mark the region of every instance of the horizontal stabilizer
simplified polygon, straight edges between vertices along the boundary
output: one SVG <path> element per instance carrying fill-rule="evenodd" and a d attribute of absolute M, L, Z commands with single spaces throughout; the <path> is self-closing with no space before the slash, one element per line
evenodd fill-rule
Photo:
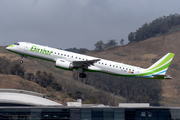
<path fill-rule="evenodd" d="M 165 75 L 159 74 L 161 75 L 153 75 L 154 78 L 161 78 L 166 79 L 170 79 L 173 78 L 169 75 Z"/>

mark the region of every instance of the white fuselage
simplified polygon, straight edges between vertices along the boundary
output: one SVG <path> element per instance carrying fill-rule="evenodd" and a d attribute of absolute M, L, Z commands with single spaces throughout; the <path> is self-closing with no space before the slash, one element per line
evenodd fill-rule
<path fill-rule="evenodd" d="M 145 70 L 142 68 L 121 63 L 115 62 L 108 60 L 98 58 L 80 54 L 75 53 L 62 50 L 53 48 L 46 46 L 39 45 L 25 42 L 19 42 L 20 44 L 19 46 L 15 46 L 11 48 L 13 49 L 12 51 L 10 47 L 9 50 L 17 53 L 20 54 L 29 56 L 43 59 L 56 62 L 57 59 L 62 59 L 70 62 L 77 61 L 87 61 L 97 59 L 101 59 L 98 61 L 93 63 L 93 65 L 90 65 L 87 67 L 82 68 L 86 70 L 86 71 L 90 71 L 101 72 L 114 75 L 121 76 L 132 76 L 136 75 L 138 78 L 139 73 Z"/>

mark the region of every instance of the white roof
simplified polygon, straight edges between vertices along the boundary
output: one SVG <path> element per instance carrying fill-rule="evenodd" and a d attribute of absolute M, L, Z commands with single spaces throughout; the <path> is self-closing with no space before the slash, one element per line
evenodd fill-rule
<path fill-rule="evenodd" d="M 80 102 L 67 102 L 66 104 L 67 106 L 76 107 L 81 107 L 82 103 Z"/>
<path fill-rule="evenodd" d="M 63 106 L 63 105 L 53 101 L 47 99 L 42 97 L 32 95 L 23 93 L 10 93 L 9 91 L 7 92 L 2 92 L 1 90 L 0 95 L 0 103 L 7 103 L 20 104 L 24 105 L 39 106 Z"/>
<path fill-rule="evenodd" d="M 150 106 L 149 103 L 119 103 L 119 107 L 131 107 L 129 108 L 136 107 L 149 107 Z"/>

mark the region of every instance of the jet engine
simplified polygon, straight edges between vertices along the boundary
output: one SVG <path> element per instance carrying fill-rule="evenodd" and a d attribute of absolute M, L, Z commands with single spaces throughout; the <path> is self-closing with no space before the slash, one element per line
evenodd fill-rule
<path fill-rule="evenodd" d="M 61 59 L 57 59 L 55 65 L 57 68 L 66 69 L 72 69 L 73 67 L 72 63 L 68 61 Z"/>

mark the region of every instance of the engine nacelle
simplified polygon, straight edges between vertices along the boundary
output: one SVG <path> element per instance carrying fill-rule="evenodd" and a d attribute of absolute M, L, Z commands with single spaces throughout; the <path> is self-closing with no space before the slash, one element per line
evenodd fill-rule
<path fill-rule="evenodd" d="M 67 70 L 68 68 L 68 70 L 73 68 L 73 66 L 71 62 L 61 59 L 57 59 L 55 65 L 57 68 L 66 69 Z"/>

